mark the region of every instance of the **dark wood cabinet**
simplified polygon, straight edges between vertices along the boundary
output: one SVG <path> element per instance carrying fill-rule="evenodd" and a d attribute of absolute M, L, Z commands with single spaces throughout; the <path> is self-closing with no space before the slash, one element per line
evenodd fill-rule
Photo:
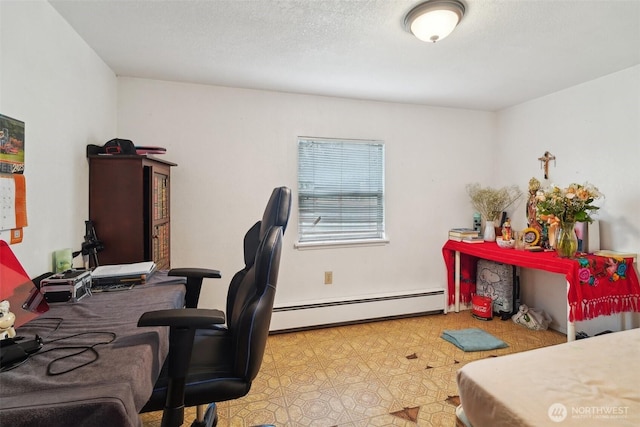
<path fill-rule="evenodd" d="M 170 269 L 170 169 L 177 164 L 156 158 L 142 155 L 97 155 L 89 157 L 89 219 L 93 221 L 98 239 L 104 243 L 104 250 L 98 253 L 98 260 L 101 265 L 154 261 L 159 269 Z"/>

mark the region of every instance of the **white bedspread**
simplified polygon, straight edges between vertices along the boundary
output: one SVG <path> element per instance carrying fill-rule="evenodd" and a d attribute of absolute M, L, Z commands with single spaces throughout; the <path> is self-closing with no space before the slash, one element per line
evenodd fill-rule
<path fill-rule="evenodd" d="M 462 406 L 466 415 L 473 427 L 558 426 L 611 426 L 615 427 L 640 426 L 640 329 L 632 329 L 525 352 L 471 362 L 458 371 L 457 380 Z"/>

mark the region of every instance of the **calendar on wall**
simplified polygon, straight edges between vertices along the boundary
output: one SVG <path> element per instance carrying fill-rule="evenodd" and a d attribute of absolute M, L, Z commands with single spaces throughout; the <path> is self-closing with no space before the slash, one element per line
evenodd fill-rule
<path fill-rule="evenodd" d="M 24 174 L 25 125 L 22 121 L 0 114 L 0 237 L 5 238 L 5 234 L 11 233 L 7 240 L 11 243 L 17 243 L 22 241 L 22 229 L 27 226 L 26 201 L 26 184 Z"/>
<path fill-rule="evenodd" d="M 11 231 L 10 242 L 17 243 L 22 240 L 22 228 L 27 226 L 26 201 L 26 184 L 24 175 L 20 174 L 0 174 L 0 232 Z"/>

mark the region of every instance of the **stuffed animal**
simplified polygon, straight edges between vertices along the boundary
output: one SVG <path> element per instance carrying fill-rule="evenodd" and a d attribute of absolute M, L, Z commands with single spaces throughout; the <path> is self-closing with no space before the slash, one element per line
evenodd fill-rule
<path fill-rule="evenodd" d="M 10 310 L 10 304 L 8 300 L 3 300 L 0 304 L 0 339 L 12 338 L 16 336 L 16 333 L 14 327 L 15 320 L 15 316 Z"/>

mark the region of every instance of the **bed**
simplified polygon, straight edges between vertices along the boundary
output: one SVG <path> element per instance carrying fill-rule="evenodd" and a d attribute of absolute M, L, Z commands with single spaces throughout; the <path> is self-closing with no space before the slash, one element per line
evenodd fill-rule
<path fill-rule="evenodd" d="M 555 425 L 584 427 L 609 425 L 617 427 L 640 426 L 640 329 L 632 329 L 529 351 L 471 362 L 460 369 L 456 375 L 461 403 L 458 413 L 458 425 L 463 425 L 462 419 L 474 427 L 551 426 Z"/>

